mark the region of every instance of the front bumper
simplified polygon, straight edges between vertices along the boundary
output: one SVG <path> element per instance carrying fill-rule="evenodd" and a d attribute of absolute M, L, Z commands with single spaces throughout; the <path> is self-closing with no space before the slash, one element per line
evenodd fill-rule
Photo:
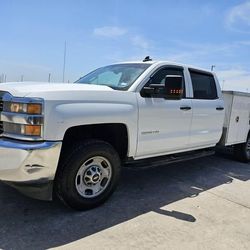
<path fill-rule="evenodd" d="M 52 199 L 53 180 L 54 180 L 62 146 L 62 142 L 28 142 L 6 139 L 0 139 L 0 180 L 3 181 L 29 196 L 39 199 L 48 200 Z"/>

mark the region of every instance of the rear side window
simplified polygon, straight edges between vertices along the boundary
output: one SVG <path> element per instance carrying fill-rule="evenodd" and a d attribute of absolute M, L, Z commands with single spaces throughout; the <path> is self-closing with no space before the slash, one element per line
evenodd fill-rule
<path fill-rule="evenodd" d="M 215 81 L 213 75 L 200 72 L 192 70 L 189 70 L 191 77 L 192 82 L 194 99 L 215 99 L 219 96 L 217 96 L 217 91 Z"/>

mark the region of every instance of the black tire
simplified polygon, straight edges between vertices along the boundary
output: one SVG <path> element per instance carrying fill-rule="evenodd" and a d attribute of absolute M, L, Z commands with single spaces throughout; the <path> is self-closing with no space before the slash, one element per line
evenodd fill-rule
<path fill-rule="evenodd" d="M 111 195 L 114 191 L 119 181 L 121 165 L 119 156 L 112 146 L 108 143 L 103 141 L 95 140 L 87 140 L 78 145 L 68 157 L 67 160 L 59 164 L 57 174 L 55 180 L 55 192 L 59 199 L 68 206 L 74 209 L 79 210 L 85 210 L 93 208 L 98 206 L 106 201 Z M 111 171 L 111 177 L 109 178 L 109 182 L 103 192 L 95 197 L 91 198 L 87 197 L 83 197 L 77 190 L 76 185 L 76 177 L 81 166 L 90 159 L 97 156 L 103 157 L 108 160 Z"/>
<path fill-rule="evenodd" d="M 250 147 L 249 149 L 250 143 L 250 135 L 249 135 L 246 142 L 242 144 L 235 145 L 234 148 L 234 154 L 237 160 L 242 162 L 246 163 L 250 161 Z"/>

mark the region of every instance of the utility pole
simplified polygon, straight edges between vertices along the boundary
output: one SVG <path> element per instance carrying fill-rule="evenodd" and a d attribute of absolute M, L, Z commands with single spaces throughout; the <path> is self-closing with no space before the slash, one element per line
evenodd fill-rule
<path fill-rule="evenodd" d="M 63 80 L 62 80 L 64 83 L 65 76 L 65 72 L 66 58 L 66 42 L 65 40 L 64 47 L 64 52 L 63 65 Z"/>
<path fill-rule="evenodd" d="M 216 66 L 215 65 L 211 65 L 211 71 L 213 71 Z"/>
<path fill-rule="evenodd" d="M 48 82 L 52 81 L 51 80 L 51 73 L 49 73 L 48 78 Z"/>
<path fill-rule="evenodd" d="M 7 75 L 5 74 L 1 74 L 0 81 L 0 83 L 2 83 L 6 82 L 7 78 Z"/>

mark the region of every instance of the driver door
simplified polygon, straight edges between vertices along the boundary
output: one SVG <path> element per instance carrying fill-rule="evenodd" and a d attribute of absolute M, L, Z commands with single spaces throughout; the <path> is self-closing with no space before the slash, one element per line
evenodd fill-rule
<path fill-rule="evenodd" d="M 184 92 L 182 100 L 167 100 L 159 94 L 159 96 L 155 95 L 152 97 L 143 95 L 143 90 L 139 93 L 137 95 L 139 110 L 138 138 L 138 142 L 136 158 L 163 155 L 168 153 L 172 153 L 183 150 L 188 146 L 189 134 L 191 125 L 192 113 L 192 105 L 191 100 L 185 98 L 185 82 L 183 68 L 181 67 L 172 67 L 168 66 L 157 70 L 151 78 L 150 83 L 159 84 L 163 84 L 167 75 L 178 75 L 183 77 Z M 149 86 L 149 83 L 145 84 Z"/>

